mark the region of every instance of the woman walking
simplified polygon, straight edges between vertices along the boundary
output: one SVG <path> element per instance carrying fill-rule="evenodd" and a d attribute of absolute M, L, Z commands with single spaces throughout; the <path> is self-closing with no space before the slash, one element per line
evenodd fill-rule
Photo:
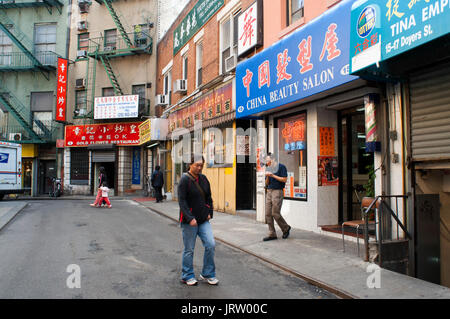
<path fill-rule="evenodd" d="M 98 181 L 97 194 L 95 202 L 92 204 L 90 204 L 90 206 L 95 207 L 97 207 L 101 205 L 102 199 L 102 191 L 100 188 L 105 181 L 105 183 L 107 182 L 107 178 L 106 174 L 105 169 L 104 167 L 100 167 L 99 170 L 99 176 Z"/>

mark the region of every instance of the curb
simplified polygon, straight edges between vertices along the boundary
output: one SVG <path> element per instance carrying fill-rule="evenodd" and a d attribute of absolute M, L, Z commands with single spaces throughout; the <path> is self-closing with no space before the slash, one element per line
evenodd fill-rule
<path fill-rule="evenodd" d="M 22 207 L 15 212 L 11 214 L 12 215 L 8 217 L 8 216 L 10 213 L 9 211 L 6 215 L 7 217 L 4 219 L 7 219 L 7 221 L 2 224 L 0 224 L 0 232 L 17 216 L 20 212 L 28 206 L 28 205 L 26 202 Z"/>
<path fill-rule="evenodd" d="M 337 296 L 343 299 L 359 299 L 359 297 L 353 295 L 347 292 L 333 286 L 325 283 L 319 280 L 313 278 L 282 265 L 275 262 L 265 257 L 256 254 L 250 251 L 229 242 L 215 236 L 213 237 L 220 242 L 235 249 L 236 249 L 253 256 L 267 263 L 293 275 L 313 285 L 332 293 Z M 144 206 L 141 202 L 136 202 L 143 207 L 175 222 L 178 222 L 178 220 L 160 211 L 150 207 Z"/>

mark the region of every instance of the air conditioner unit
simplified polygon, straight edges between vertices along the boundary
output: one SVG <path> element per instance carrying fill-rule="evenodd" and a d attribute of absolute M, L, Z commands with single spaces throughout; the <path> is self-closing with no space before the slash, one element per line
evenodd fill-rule
<path fill-rule="evenodd" d="M 89 9 L 90 3 L 83 1 L 79 1 L 78 6 L 79 4 L 80 13 L 88 13 Z"/>
<path fill-rule="evenodd" d="M 78 24 L 78 31 L 84 31 L 88 29 L 88 25 L 87 21 L 79 21 Z"/>
<path fill-rule="evenodd" d="M 168 105 L 168 95 L 163 95 L 159 94 L 161 95 L 156 95 L 155 104 L 156 105 Z"/>
<path fill-rule="evenodd" d="M 187 92 L 187 80 L 185 79 L 177 79 L 175 83 L 174 90 L 175 94 L 177 92 L 183 93 Z"/>
<path fill-rule="evenodd" d="M 84 88 L 86 84 L 85 78 L 79 78 L 81 79 L 76 79 L 75 82 L 75 87 L 78 88 Z"/>
<path fill-rule="evenodd" d="M 225 59 L 225 71 L 228 72 L 229 72 L 235 69 L 237 63 L 235 55 L 231 55 L 231 56 Z"/>
<path fill-rule="evenodd" d="M 80 58 L 87 57 L 87 50 L 77 50 L 77 58 Z"/>
<path fill-rule="evenodd" d="M 114 46 L 105 46 L 104 48 L 104 52 L 105 51 L 107 52 L 116 50 L 116 47 Z"/>
<path fill-rule="evenodd" d="M 21 141 L 22 139 L 22 134 L 20 133 L 9 133 L 9 140 L 12 141 Z"/>

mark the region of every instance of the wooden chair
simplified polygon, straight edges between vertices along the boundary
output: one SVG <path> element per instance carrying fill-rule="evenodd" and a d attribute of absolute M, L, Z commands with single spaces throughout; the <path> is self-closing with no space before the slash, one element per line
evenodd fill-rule
<path fill-rule="evenodd" d="M 364 219 L 365 214 L 364 212 L 370 205 L 373 202 L 374 198 L 368 197 L 364 197 L 361 202 L 361 215 L 363 218 L 362 220 L 355 220 L 347 221 L 342 223 L 342 230 L 343 248 L 343 252 L 345 252 L 345 248 L 344 229 L 345 226 L 354 228 L 356 229 L 357 245 L 357 250 L 358 256 L 360 255 L 359 242 L 359 229 L 363 229 L 368 232 L 368 229 L 365 229 L 365 221 Z M 374 221 L 368 221 L 368 227 L 369 227 L 376 224 L 376 223 L 375 219 Z M 377 202 L 377 206 L 378 208 L 378 204 Z"/>

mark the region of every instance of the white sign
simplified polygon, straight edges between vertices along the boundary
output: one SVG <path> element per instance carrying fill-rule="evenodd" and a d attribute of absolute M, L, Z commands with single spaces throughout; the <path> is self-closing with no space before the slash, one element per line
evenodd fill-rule
<path fill-rule="evenodd" d="M 96 97 L 94 103 L 94 119 L 105 119 L 128 118 L 137 118 L 139 110 L 139 95 L 127 95 L 125 96 Z"/>
<path fill-rule="evenodd" d="M 238 56 L 244 53 L 258 44 L 258 23 L 259 25 L 258 16 L 258 1 L 257 1 L 241 14 L 238 19 Z"/>

